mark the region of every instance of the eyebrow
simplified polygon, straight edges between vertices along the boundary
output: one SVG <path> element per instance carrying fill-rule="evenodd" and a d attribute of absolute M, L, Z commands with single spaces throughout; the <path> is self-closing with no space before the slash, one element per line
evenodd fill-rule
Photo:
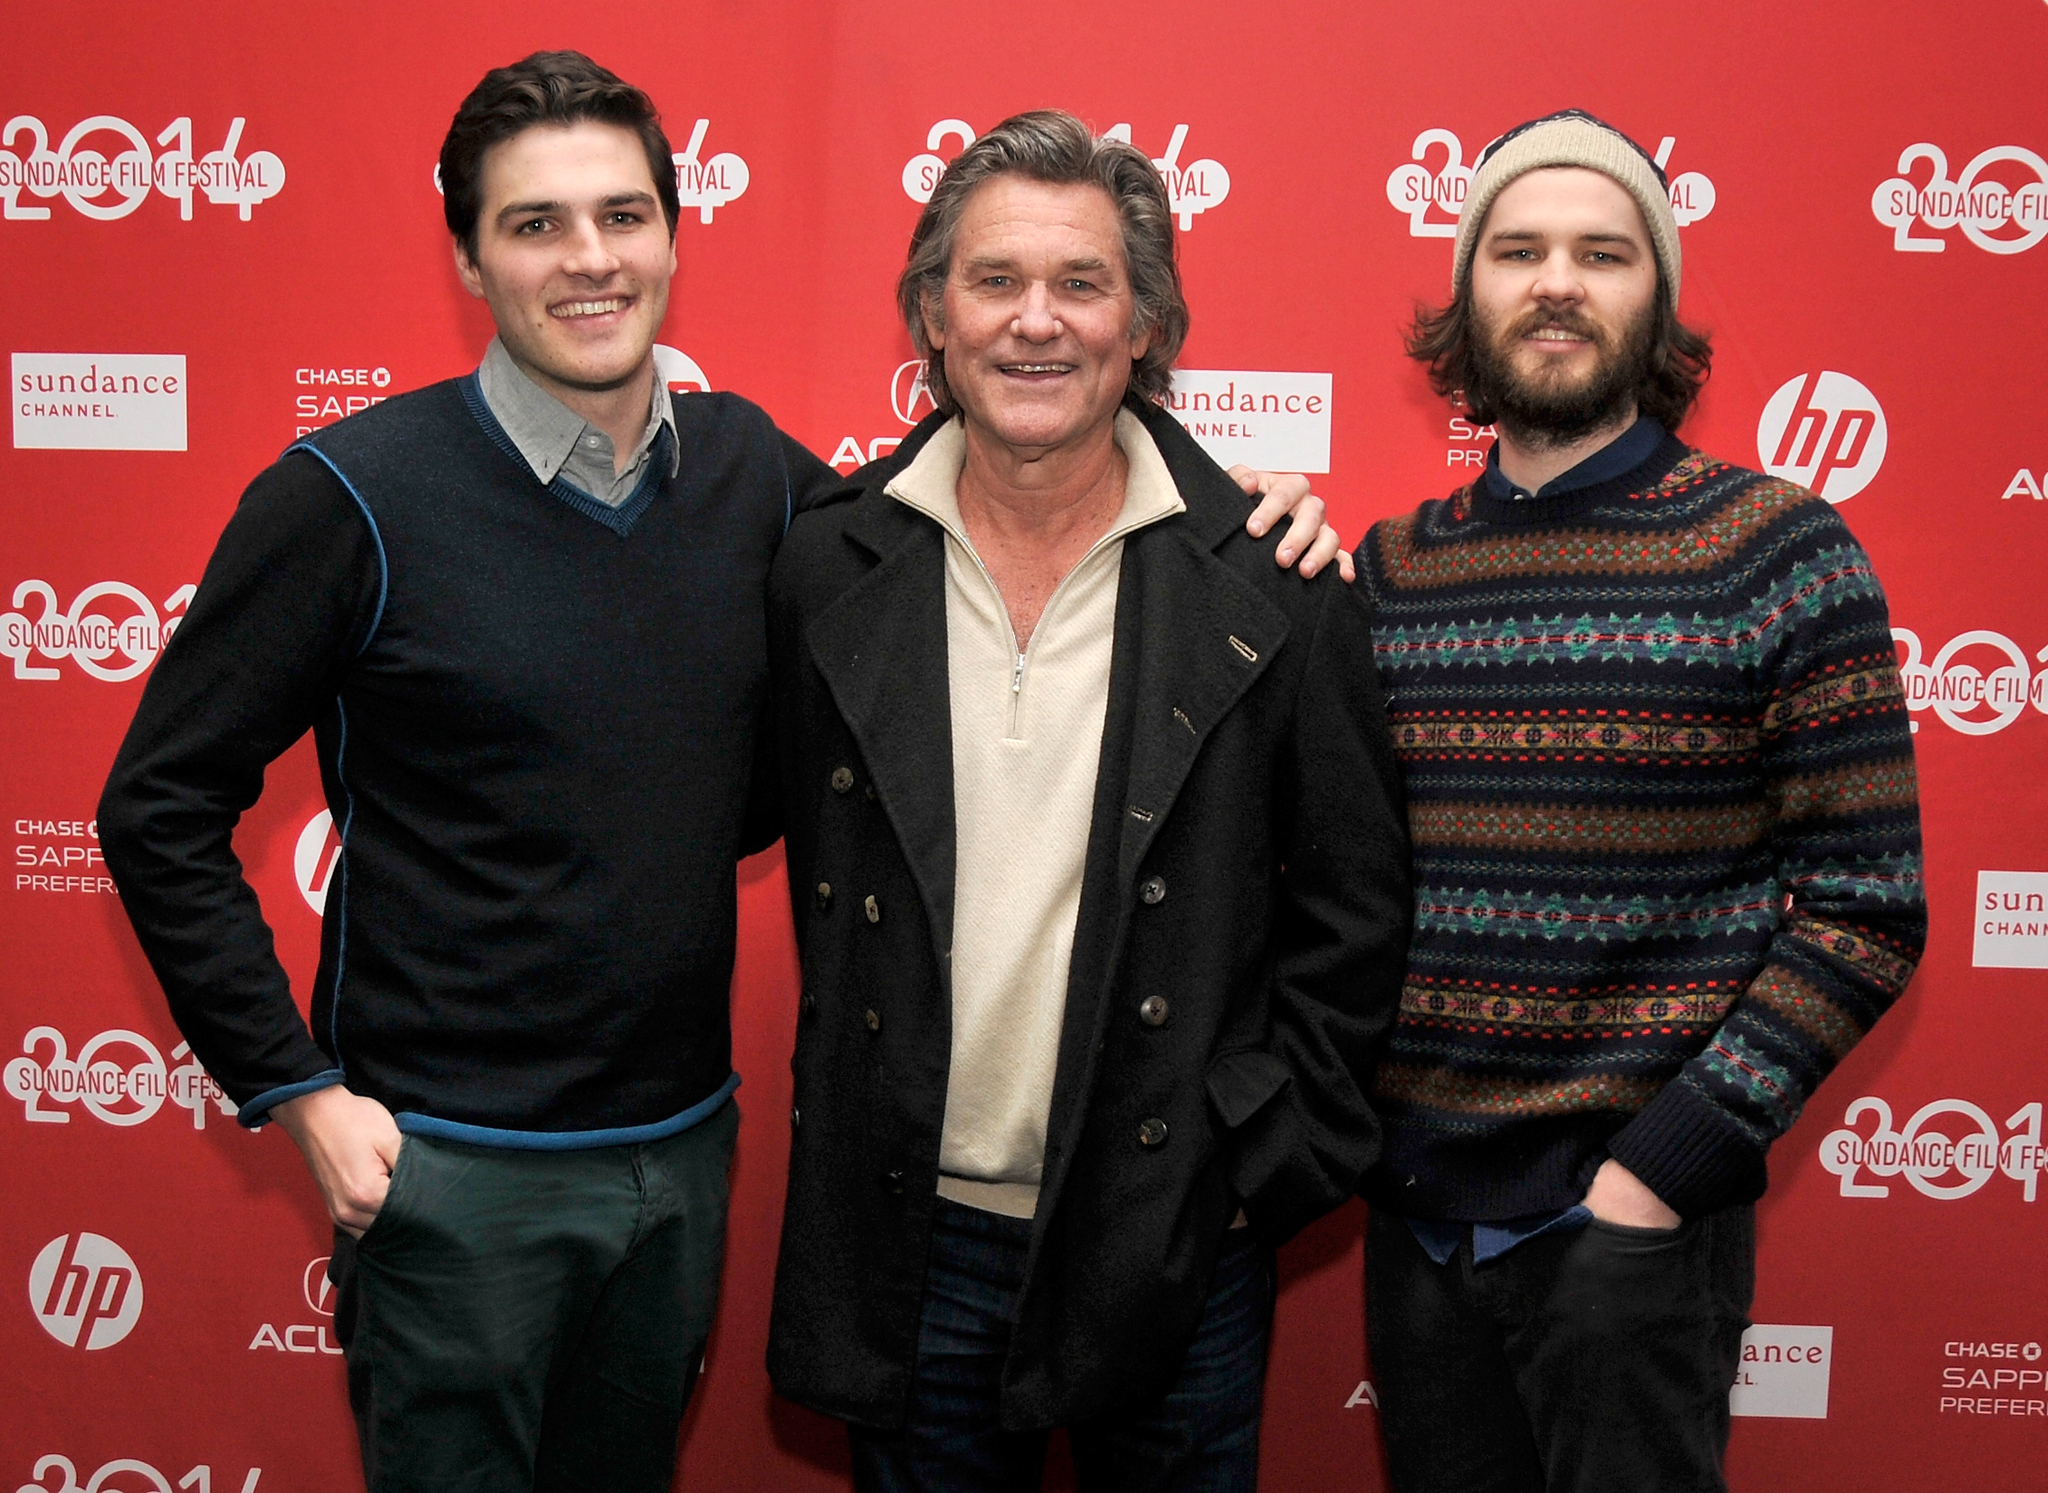
<path fill-rule="evenodd" d="M 1010 270 L 1015 268 L 1017 262 L 1014 258 L 999 256 L 976 256 L 963 262 L 962 270 Z M 1097 271 L 1109 268 L 1109 261 L 1100 257 L 1088 257 L 1065 262 L 1061 267 L 1062 272 L 1075 271 Z"/>
<path fill-rule="evenodd" d="M 512 218 L 532 215 L 561 213 L 571 205 L 561 200 L 535 200 L 508 204 L 495 217 L 501 223 Z M 597 205 L 600 210 L 631 206 L 653 206 L 656 199 L 648 192 L 635 191 L 613 194 L 602 199 Z"/>
<path fill-rule="evenodd" d="M 1627 233 L 1589 232 L 1571 236 L 1571 241 L 1581 243 L 1615 243 L 1641 246 L 1641 240 Z M 1551 236 L 1532 229 L 1505 229 L 1488 233 L 1486 237 L 1489 242 L 1499 241 L 1522 242 L 1542 240 Z"/>

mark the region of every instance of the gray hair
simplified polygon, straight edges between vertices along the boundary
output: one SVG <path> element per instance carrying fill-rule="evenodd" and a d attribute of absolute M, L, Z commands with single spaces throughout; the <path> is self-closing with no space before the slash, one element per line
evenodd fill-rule
<path fill-rule="evenodd" d="M 1082 120 L 1064 111 L 1040 110 L 1014 115 L 974 141 L 948 165 L 916 225 L 898 287 L 899 307 L 914 347 L 925 363 L 925 381 L 938 411 L 951 415 L 958 408 L 945 379 L 943 350 L 932 348 L 925 328 L 928 315 L 943 328 L 943 290 L 950 271 L 959 223 L 974 189 L 994 177 L 1012 175 L 1053 185 L 1089 184 L 1102 188 L 1113 202 L 1120 224 L 1124 257 L 1135 304 L 1133 334 L 1150 336 L 1145 354 L 1133 363 L 1128 395 L 1144 401 L 1160 402 L 1170 389 L 1172 369 L 1188 333 L 1189 316 L 1177 263 L 1173 217 L 1164 182 L 1150 159 L 1129 143 L 1097 137 Z"/>

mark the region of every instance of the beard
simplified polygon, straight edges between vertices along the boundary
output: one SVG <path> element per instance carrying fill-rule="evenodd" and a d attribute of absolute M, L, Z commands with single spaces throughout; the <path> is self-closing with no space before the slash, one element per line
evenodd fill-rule
<path fill-rule="evenodd" d="M 1618 331 L 1572 309 L 1528 311 L 1502 326 L 1488 322 L 1475 305 L 1470 311 L 1472 335 L 1465 399 L 1474 412 L 1485 411 L 1524 446 L 1556 448 L 1569 445 L 1625 417 L 1648 378 L 1655 335 L 1656 306 L 1651 305 Z M 1598 359 L 1590 373 L 1574 376 L 1550 367 L 1532 376 L 1518 369 L 1513 359 L 1520 340 L 1534 330 L 1557 327 L 1590 340 Z"/>

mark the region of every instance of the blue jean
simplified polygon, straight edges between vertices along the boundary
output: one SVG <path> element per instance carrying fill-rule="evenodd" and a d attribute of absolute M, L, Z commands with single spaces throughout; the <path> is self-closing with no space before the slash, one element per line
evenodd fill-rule
<path fill-rule="evenodd" d="M 1020 1294 L 1031 1223 L 940 1200 L 931 1249 L 908 1422 L 900 1432 L 850 1426 L 855 1484 L 862 1493 L 923 1493 L 928 1490 L 1036 1493 L 1042 1479 L 1048 1432 L 1005 1432 L 999 1425 L 999 1379 Z M 1256 1487 L 1264 1372 L 1275 1290 L 1273 1254 L 1240 1229 L 1227 1238 L 1205 1311 L 1177 1380 L 1149 1405 L 1068 1427 L 1081 1493 L 1235 1493 Z"/>

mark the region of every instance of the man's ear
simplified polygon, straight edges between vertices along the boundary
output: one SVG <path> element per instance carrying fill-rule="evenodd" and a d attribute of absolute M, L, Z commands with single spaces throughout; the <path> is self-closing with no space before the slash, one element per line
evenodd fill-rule
<path fill-rule="evenodd" d="M 945 344 L 943 316 L 938 313 L 934 298 L 927 294 L 920 294 L 920 313 L 925 329 L 927 345 L 935 352 L 942 351 Z"/>
<path fill-rule="evenodd" d="M 485 290 L 480 272 L 471 258 L 462 239 L 456 238 L 452 242 L 454 260 L 458 275 L 467 290 L 474 297 L 482 300 L 485 296 Z"/>

